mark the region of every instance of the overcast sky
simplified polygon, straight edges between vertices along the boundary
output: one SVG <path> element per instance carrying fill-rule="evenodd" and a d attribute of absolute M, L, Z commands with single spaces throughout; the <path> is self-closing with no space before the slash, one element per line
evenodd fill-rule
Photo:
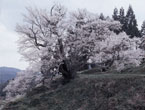
<path fill-rule="evenodd" d="M 126 11 L 127 10 L 130 3 L 130 6 L 131 4 L 133 8 L 137 18 L 139 26 L 142 24 L 143 20 L 145 20 L 145 10 L 144 6 L 145 4 L 145 0 L 0 0 L 0 66 L 3 66 L 16 67 L 21 69 L 25 69 L 28 65 L 24 60 L 20 60 L 22 56 L 17 52 L 18 50 L 16 41 L 18 40 L 18 36 L 16 32 L 15 31 L 15 27 L 17 23 L 21 23 L 22 21 L 22 13 L 24 13 L 26 12 L 25 7 L 31 6 L 33 7 L 48 8 L 54 4 L 56 3 L 60 3 L 65 6 L 68 10 L 77 10 L 78 8 L 83 9 L 81 8 L 86 8 L 87 10 L 91 12 L 101 14 L 99 13 L 104 13 L 105 16 L 111 16 L 115 7 L 120 8 L 122 5 Z"/>

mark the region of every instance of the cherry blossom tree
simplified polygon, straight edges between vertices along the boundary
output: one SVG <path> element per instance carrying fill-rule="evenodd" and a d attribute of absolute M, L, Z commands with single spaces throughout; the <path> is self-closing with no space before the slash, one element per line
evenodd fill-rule
<path fill-rule="evenodd" d="M 63 39 L 65 32 L 66 29 L 65 20 L 66 11 L 65 8 L 59 5 L 57 5 L 52 6 L 49 12 L 45 10 L 41 10 L 35 9 L 36 10 L 29 8 L 27 9 L 29 14 L 27 16 L 23 16 L 25 17 L 25 24 L 23 25 L 18 25 L 16 31 L 17 29 L 17 32 L 24 36 L 22 38 L 21 36 L 19 43 L 20 48 L 20 52 L 30 63 L 36 63 L 36 66 L 39 62 L 40 63 L 39 67 L 41 72 L 43 75 L 44 79 L 51 75 L 50 73 L 54 73 L 54 71 L 57 72 L 59 66 L 65 58 L 65 56 L 63 44 Z M 64 71 L 63 75 L 63 77 L 65 73 Z"/>
<path fill-rule="evenodd" d="M 125 68 L 125 67 L 132 66 L 138 66 L 140 65 L 145 53 L 144 52 L 140 47 L 141 41 L 141 39 L 139 38 L 130 39 L 128 35 L 124 32 L 118 34 L 114 33 L 119 30 L 120 30 L 121 24 L 112 20 L 105 20 L 107 21 L 100 20 L 94 15 L 92 15 L 87 12 L 83 10 L 82 11 L 78 11 L 78 13 L 73 13 L 73 18 L 70 19 L 72 20 L 71 23 L 72 23 L 69 30 L 69 34 L 68 35 L 70 39 L 68 40 L 72 47 L 74 46 L 75 49 L 78 49 L 80 47 L 84 48 L 83 49 L 79 49 L 81 50 L 85 49 L 88 50 L 87 55 L 85 52 L 85 56 L 86 54 L 88 58 L 86 61 L 88 61 L 88 59 L 90 59 L 97 64 L 101 64 L 100 67 L 101 68 L 110 69 L 112 66 L 114 69 L 121 70 Z M 76 39 L 77 42 L 71 41 L 71 39 Z M 75 43 L 79 42 L 78 43 L 78 44 Z M 77 40 L 80 39 L 82 40 Z M 71 45 L 74 44 L 73 46 Z"/>
<path fill-rule="evenodd" d="M 42 75 L 39 73 L 30 69 L 27 69 L 27 70 L 19 72 L 16 77 L 15 79 L 11 80 L 10 80 L 9 84 L 5 87 L 3 91 L 6 92 L 6 100 L 11 101 L 9 100 L 14 100 L 25 95 L 28 91 L 32 90 L 33 87 L 35 87 L 40 84 L 42 79 Z"/>
<path fill-rule="evenodd" d="M 28 8 L 28 15 L 24 16 L 25 18 L 25 23 L 17 26 L 17 31 L 21 36 L 19 42 L 20 52 L 26 60 L 30 62 L 30 65 L 36 65 L 37 69 L 40 71 L 43 76 L 43 83 L 45 83 L 45 79 L 49 78 L 53 75 L 58 73 L 62 73 L 63 78 L 68 81 L 76 76 L 76 72 L 86 64 L 90 59 L 96 63 L 100 63 L 108 68 L 113 66 L 120 70 L 119 68 L 123 69 L 126 65 L 130 65 L 130 63 L 136 66 L 140 64 L 143 55 L 143 51 L 139 47 L 137 42 L 141 41 L 134 39 L 130 39 L 125 33 L 121 33 L 117 34 L 115 32 L 121 28 L 121 24 L 119 22 L 109 19 L 103 20 L 99 19 L 99 17 L 94 14 L 90 13 L 85 10 L 79 10 L 75 12 L 68 13 L 64 7 L 60 5 L 55 5 L 51 7 L 50 11 L 45 10 L 41 10 Z M 135 52 L 137 54 L 131 54 Z"/>

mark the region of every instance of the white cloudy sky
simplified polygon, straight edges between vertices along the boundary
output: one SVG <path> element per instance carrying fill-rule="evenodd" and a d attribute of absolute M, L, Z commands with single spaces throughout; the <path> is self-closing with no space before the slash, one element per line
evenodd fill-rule
<path fill-rule="evenodd" d="M 69 10 L 75 10 L 79 8 L 86 8 L 88 11 L 96 13 L 100 13 L 102 12 L 107 16 L 111 16 L 114 8 L 116 7 L 120 8 L 122 5 L 127 11 L 127 9 L 130 3 L 131 4 L 135 12 L 136 16 L 137 17 L 139 26 L 142 24 L 143 20 L 145 20 L 145 0 L 0 0 L 0 66 L 3 66 L 16 67 L 21 69 L 25 69 L 28 65 L 24 60 L 19 60 L 21 59 L 21 55 L 18 52 L 17 45 L 16 41 L 18 40 L 18 36 L 16 32 L 15 31 L 15 27 L 16 23 L 18 23 L 22 22 L 22 13 L 25 13 L 25 7 L 30 6 L 34 7 L 47 8 L 51 6 L 52 4 L 56 3 L 60 3 L 64 5 Z"/>

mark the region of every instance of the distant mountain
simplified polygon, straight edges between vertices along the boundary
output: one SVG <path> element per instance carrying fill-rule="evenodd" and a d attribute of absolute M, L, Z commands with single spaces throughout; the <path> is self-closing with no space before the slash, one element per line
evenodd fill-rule
<path fill-rule="evenodd" d="M 16 77 L 17 72 L 18 72 L 22 71 L 19 69 L 8 67 L 0 67 L 0 83 L 5 83 L 7 81 Z"/>

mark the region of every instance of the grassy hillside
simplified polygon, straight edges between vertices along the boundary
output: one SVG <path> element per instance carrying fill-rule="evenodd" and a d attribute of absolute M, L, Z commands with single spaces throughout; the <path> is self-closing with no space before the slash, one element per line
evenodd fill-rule
<path fill-rule="evenodd" d="M 90 72 L 90 71 L 85 72 L 85 74 L 80 74 L 79 77 L 72 81 L 68 84 L 64 85 L 58 84 L 59 80 L 54 81 L 52 84 L 50 89 L 42 87 L 37 88 L 33 89 L 30 93 L 27 94 L 27 96 L 14 102 L 9 103 L 3 110 L 145 110 L 145 74 L 143 73 L 143 69 L 137 69 L 140 70 L 135 73 L 136 70 L 126 70 L 126 72 L 122 72 L 125 74 L 118 73 L 118 74 L 113 73 L 109 74 L 108 73 L 98 74 L 91 74 L 94 70 Z"/>

